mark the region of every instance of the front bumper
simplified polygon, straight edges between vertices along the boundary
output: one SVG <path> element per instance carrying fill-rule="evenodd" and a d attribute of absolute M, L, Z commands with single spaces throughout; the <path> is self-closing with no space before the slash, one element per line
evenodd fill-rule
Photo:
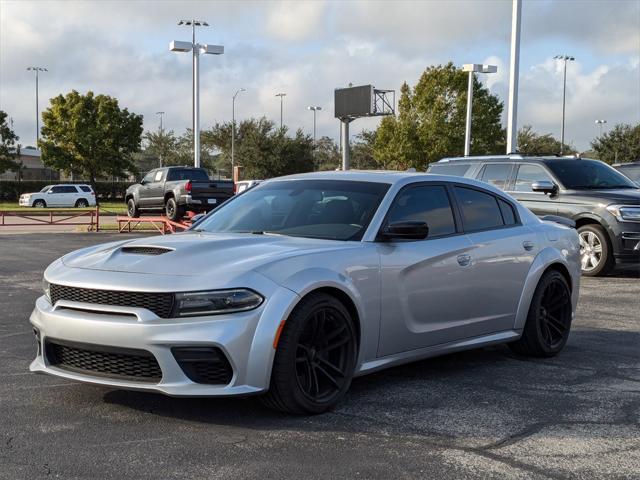
<path fill-rule="evenodd" d="M 617 261 L 623 263 L 640 263 L 640 223 L 636 222 L 619 222 L 611 228 L 614 240 L 614 255 Z"/>
<path fill-rule="evenodd" d="M 145 309 L 122 307 L 111 307 L 59 300 L 54 307 L 43 296 L 38 299 L 30 320 L 38 335 L 39 346 L 37 356 L 30 366 L 32 372 L 45 373 L 72 380 L 131 390 L 153 391 L 173 396 L 226 396 L 255 394 L 268 389 L 274 352 L 273 340 L 279 324 L 295 303 L 298 295 L 282 287 L 264 304 L 256 310 L 228 315 L 174 319 L 162 319 Z M 45 348 L 48 340 L 114 348 L 146 351 L 154 356 L 162 372 L 162 380 L 152 383 L 143 380 L 115 378 L 92 372 L 71 370 L 51 363 Z M 217 347 L 223 352 L 233 371 L 231 381 L 224 386 L 193 382 L 183 370 L 170 349 L 174 347 Z"/>
<path fill-rule="evenodd" d="M 20 197 L 19 200 L 19 206 L 26 207 L 27 207 L 31 206 L 30 199 L 31 201 L 30 197 Z"/>

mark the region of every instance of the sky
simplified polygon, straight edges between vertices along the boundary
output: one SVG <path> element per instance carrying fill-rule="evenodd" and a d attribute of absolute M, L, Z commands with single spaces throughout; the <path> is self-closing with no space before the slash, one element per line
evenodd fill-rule
<path fill-rule="evenodd" d="M 338 138 L 339 123 L 333 116 L 333 89 L 349 85 L 372 84 L 378 88 L 399 90 L 404 81 L 414 86 L 426 66 L 441 64 L 487 63 L 499 66 L 496 74 L 480 75 L 481 81 L 504 101 L 506 121 L 512 1 L 508 0 L 284 1 L 97 0 L 0 0 L 0 108 L 8 113 L 22 145 L 35 144 L 35 78 L 28 66 L 47 67 L 40 77 L 40 110 L 47 108 L 49 98 L 74 89 L 84 93 L 89 90 L 118 97 L 121 106 L 144 116 L 145 130 L 159 128 L 158 111 L 164 111 L 164 127 L 180 134 L 191 125 L 191 55 L 169 52 L 170 40 L 190 40 L 191 29 L 176 25 L 181 18 L 203 19 L 211 25 L 197 30 L 197 42 L 224 45 L 225 55 L 200 57 L 201 127 L 206 129 L 216 122 L 231 121 L 233 93 L 241 88 L 247 89 L 236 98 L 236 119 L 265 116 L 279 123 L 280 101 L 274 94 L 284 91 L 284 123 L 294 132 L 298 127 L 312 134 L 313 113 L 306 108 L 312 104 L 323 107 L 317 117 L 317 135 Z M 562 65 L 552 57 L 563 53 L 576 57 L 567 67 L 566 142 L 584 151 L 599 131 L 595 119 L 606 119 L 605 131 L 618 123 L 640 123 L 640 0 L 523 0 L 518 126 L 531 125 L 538 133 L 560 135 L 562 100 Z M 355 120 L 351 125 L 351 134 L 376 127 L 379 117 Z"/>

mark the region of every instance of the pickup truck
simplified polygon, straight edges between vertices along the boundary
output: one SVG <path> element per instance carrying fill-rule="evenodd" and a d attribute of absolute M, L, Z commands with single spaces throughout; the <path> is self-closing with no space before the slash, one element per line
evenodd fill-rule
<path fill-rule="evenodd" d="M 154 169 L 147 173 L 139 183 L 128 187 L 125 195 L 128 217 L 138 217 L 142 211 L 164 211 L 169 219 L 175 221 L 181 219 L 187 211 L 200 212 L 207 212 L 213 209 L 234 195 L 234 183 L 230 180 L 210 180 L 205 169 L 190 167 L 166 167 Z"/>

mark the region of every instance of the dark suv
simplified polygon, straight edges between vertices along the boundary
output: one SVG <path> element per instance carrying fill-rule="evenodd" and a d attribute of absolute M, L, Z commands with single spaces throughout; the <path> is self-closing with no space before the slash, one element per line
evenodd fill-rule
<path fill-rule="evenodd" d="M 571 157 L 529 157 L 518 155 L 447 158 L 430 165 L 428 173 L 469 177 L 487 182 L 507 192 L 540 217 L 551 215 L 566 217 L 574 221 L 580 237 L 583 275 L 591 276 L 602 275 L 611 270 L 616 263 L 630 262 L 640 264 L 640 188 L 626 177 L 601 161 Z"/>

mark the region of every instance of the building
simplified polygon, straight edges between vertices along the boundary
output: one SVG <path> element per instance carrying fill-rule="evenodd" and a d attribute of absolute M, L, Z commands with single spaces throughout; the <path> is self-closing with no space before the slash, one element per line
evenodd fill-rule
<path fill-rule="evenodd" d="M 20 155 L 15 159 L 21 168 L 17 171 L 13 171 L 9 170 L 0 174 L 0 180 L 32 180 L 55 181 L 60 180 L 60 175 L 58 171 L 44 166 L 41 159 L 41 151 L 32 147 L 20 148 Z"/>

